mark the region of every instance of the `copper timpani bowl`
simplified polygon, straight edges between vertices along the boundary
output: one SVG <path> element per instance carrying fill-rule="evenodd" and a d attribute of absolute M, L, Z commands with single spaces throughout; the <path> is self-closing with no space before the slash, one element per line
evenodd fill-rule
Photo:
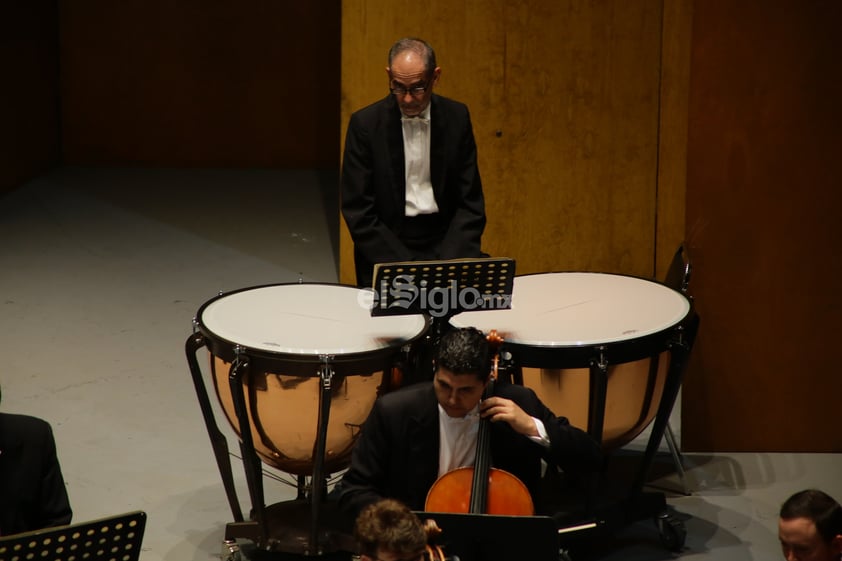
<path fill-rule="evenodd" d="M 353 445 L 377 395 L 387 388 L 397 358 L 402 348 L 422 336 L 427 331 L 428 321 L 422 314 L 371 318 L 372 292 L 348 286 L 324 284 L 279 284 L 244 289 L 218 296 L 201 306 L 196 321 L 211 353 L 210 364 L 216 394 L 233 429 L 242 437 L 229 380 L 232 364 L 239 358 L 247 358 L 249 367 L 242 384 L 255 451 L 265 463 L 291 474 L 310 475 L 314 464 L 314 451 L 319 428 L 319 401 L 322 388 L 322 371 L 326 365 L 332 374 L 324 467 L 327 472 L 335 472 L 347 467 Z"/>
<path fill-rule="evenodd" d="M 532 388 L 543 402 L 557 415 L 567 417 L 572 424 L 586 430 L 593 401 L 591 394 L 590 363 L 601 357 L 608 363 L 602 437 L 603 449 L 619 448 L 639 435 L 654 418 L 663 392 L 670 359 L 668 345 L 674 335 L 673 330 L 689 315 L 690 303 L 684 295 L 657 282 L 625 275 L 580 272 L 535 274 L 515 277 L 510 310 L 464 312 L 452 318 L 451 323 L 459 327 L 474 326 L 484 331 L 496 329 L 504 339 L 504 348 L 510 351 L 526 386 Z"/>

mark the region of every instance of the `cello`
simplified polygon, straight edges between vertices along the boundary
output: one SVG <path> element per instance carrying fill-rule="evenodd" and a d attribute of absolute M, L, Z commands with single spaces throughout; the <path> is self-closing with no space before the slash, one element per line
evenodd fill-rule
<path fill-rule="evenodd" d="M 490 432 L 490 420 L 481 418 L 479 423 L 475 461 L 473 466 L 461 467 L 450 471 L 439 477 L 429 490 L 424 509 L 429 512 L 439 512 L 504 515 L 534 515 L 534 505 L 530 494 L 525 484 L 512 474 L 504 470 L 491 467 Z M 487 385 L 483 394 L 483 399 L 493 396 L 499 361 L 499 348 L 503 340 L 493 329 L 487 337 L 495 352 Z"/>

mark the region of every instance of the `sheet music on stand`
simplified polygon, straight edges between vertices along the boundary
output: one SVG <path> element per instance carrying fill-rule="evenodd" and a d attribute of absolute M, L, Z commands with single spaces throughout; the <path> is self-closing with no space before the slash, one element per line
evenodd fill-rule
<path fill-rule="evenodd" d="M 373 288 L 375 294 L 371 316 L 382 316 L 426 313 L 435 318 L 446 318 L 464 311 L 510 309 L 515 271 L 515 259 L 501 257 L 388 263 L 375 264 Z"/>

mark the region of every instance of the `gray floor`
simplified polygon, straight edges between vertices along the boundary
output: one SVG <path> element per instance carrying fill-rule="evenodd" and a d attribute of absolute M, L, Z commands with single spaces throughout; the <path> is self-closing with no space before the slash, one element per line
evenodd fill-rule
<path fill-rule="evenodd" d="M 147 561 L 218 560 L 223 529 L 231 517 L 187 367 L 184 346 L 199 306 L 222 291 L 271 283 L 303 281 L 336 282 L 336 209 L 332 174 L 303 171 L 61 169 L 36 179 L 0 198 L 0 349 L 5 363 L 0 373 L 4 411 L 37 415 L 52 423 L 77 523 L 131 510 L 146 510 L 148 521 L 141 559 Z M 619 533 L 598 559 L 650 560 L 674 558 L 732 560 L 781 558 L 776 536 L 776 510 L 790 493 L 814 485 L 842 498 L 842 455 L 721 453 L 684 455 L 692 494 L 684 496 L 666 455 L 653 466 L 652 485 L 667 490 L 668 502 L 685 521 L 688 532 L 685 551 L 677 555 L 662 549 L 652 523 L 638 523 Z M 265 479 L 268 503 L 290 499 L 294 490 L 272 478 Z M 246 488 L 235 458 L 235 473 L 244 507 Z M 233 432 L 221 422 L 233 451 L 237 449 Z M 676 414 L 671 424 L 681 438 Z M 644 436 L 630 446 L 638 450 Z"/>

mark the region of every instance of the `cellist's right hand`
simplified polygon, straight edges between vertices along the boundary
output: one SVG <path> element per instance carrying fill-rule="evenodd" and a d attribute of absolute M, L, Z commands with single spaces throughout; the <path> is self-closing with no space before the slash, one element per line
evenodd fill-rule
<path fill-rule="evenodd" d="M 526 436 L 533 437 L 540 437 L 539 431 L 535 423 L 535 419 L 529 415 L 519 406 L 511 400 L 496 396 L 484 399 L 480 404 L 480 416 L 493 422 L 506 422 L 517 432 Z"/>

